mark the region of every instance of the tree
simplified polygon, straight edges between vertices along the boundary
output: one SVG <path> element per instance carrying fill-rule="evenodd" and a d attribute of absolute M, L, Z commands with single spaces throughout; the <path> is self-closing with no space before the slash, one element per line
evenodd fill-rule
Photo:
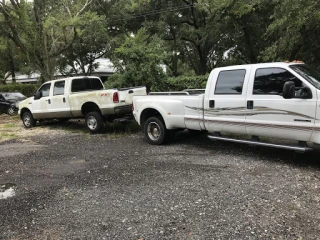
<path fill-rule="evenodd" d="M 274 13 L 271 17 L 273 21 L 268 28 L 268 39 L 271 43 L 269 47 L 265 50 L 264 58 L 266 61 L 285 60 L 294 60 L 296 59 L 303 60 L 308 63 L 319 67 L 320 63 L 320 46 L 319 42 L 320 26 L 319 24 L 320 20 L 320 3 L 316 0 L 307 0 L 309 1 L 297 0 L 291 1 L 287 0 L 281 1 L 277 0 L 273 0 L 273 3 L 278 5 Z"/>
<path fill-rule="evenodd" d="M 70 48 L 65 51 L 59 60 L 59 65 L 60 71 L 66 75 L 71 75 L 78 74 L 89 75 L 99 66 L 94 63 L 96 59 L 100 58 L 109 52 L 111 48 L 108 34 L 106 25 L 107 25 L 106 21 L 103 16 L 98 16 L 91 12 L 87 12 L 81 21 L 82 23 L 78 28 L 78 36 L 75 40 Z"/>
<path fill-rule="evenodd" d="M 203 75 L 211 70 L 213 61 L 209 58 L 210 54 L 218 41 L 217 35 L 214 35 L 214 26 L 208 24 L 209 19 L 214 16 L 208 14 L 197 0 L 183 0 L 173 1 L 169 0 L 167 1 L 162 1 L 150 2 L 148 10 L 143 11 L 149 11 L 144 13 L 140 9 L 140 15 L 144 15 L 146 20 L 154 22 L 154 26 L 149 27 L 150 33 L 160 32 L 163 39 L 171 43 L 171 65 L 173 75 L 178 75 L 177 67 L 179 58 L 187 61 L 197 75 Z M 144 1 L 146 5 L 149 1 Z"/>
<path fill-rule="evenodd" d="M 266 32 L 268 27 L 271 23 L 270 15 L 274 10 L 275 6 L 272 2 L 256 0 L 249 1 L 243 0 L 224 0 L 215 2 L 216 15 L 211 20 L 210 24 L 217 26 L 216 34 L 220 35 L 219 44 L 217 49 L 222 57 L 219 61 L 218 65 L 224 65 L 232 63 L 236 63 L 240 64 L 247 63 L 255 63 L 263 61 L 263 52 L 269 43 L 266 40 Z M 208 9 L 212 9 L 210 6 Z"/>
<path fill-rule="evenodd" d="M 115 50 L 115 57 L 113 60 L 118 73 L 119 74 L 111 77 L 111 81 L 115 79 L 121 83 L 120 87 L 127 86 L 146 86 L 150 90 L 157 90 L 161 89 L 165 79 L 165 75 L 163 67 L 163 59 L 165 58 L 161 40 L 155 36 L 151 37 L 147 34 L 145 29 L 141 28 L 135 36 L 127 37 L 123 45 Z"/>
<path fill-rule="evenodd" d="M 27 55 L 31 62 L 41 74 L 44 81 L 52 79 L 54 75 L 57 58 L 71 46 L 77 35 L 77 28 L 84 11 L 91 4 L 92 0 L 81 0 L 76 3 L 65 0 L 58 1 L 50 0 L 45 1 L 39 0 L 35 0 L 31 2 L 15 0 L 10 0 L 10 5 L 4 0 L 0 4 L 0 20 L 1 18 L 0 30 L 20 48 L 23 53 Z"/>

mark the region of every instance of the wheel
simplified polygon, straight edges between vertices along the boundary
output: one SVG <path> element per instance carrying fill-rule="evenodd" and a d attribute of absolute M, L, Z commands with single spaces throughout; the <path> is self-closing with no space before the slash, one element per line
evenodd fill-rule
<path fill-rule="evenodd" d="M 98 112 L 90 112 L 86 115 L 85 119 L 86 125 L 90 132 L 95 133 L 99 132 L 104 126 L 104 120 L 102 114 Z"/>
<path fill-rule="evenodd" d="M 165 126 L 165 125 L 161 119 L 157 117 L 151 117 L 145 122 L 144 129 L 144 133 L 147 140 L 150 144 L 156 145 L 160 145 L 165 142 L 166 142 L 168 133 L 168 131 Z"/>
<path fill-rule="evenodd" d="M 25 112 L 22 116 L 22 119 L 24 127 L 27 128 L 31 128 L 35 126 L 36 124 L 36 120 L 34 119 L 32 114 L 30 113 L 32 112 L 27 111 L 29 112 Z"/>
<path fill-rule="evenodd" d="M 15 106 L 14 105 L 10 105 L 8 109 L 7 110 L 7 114 L 11 116 L 15 115 L 17 113 L 16 110 Z"/>

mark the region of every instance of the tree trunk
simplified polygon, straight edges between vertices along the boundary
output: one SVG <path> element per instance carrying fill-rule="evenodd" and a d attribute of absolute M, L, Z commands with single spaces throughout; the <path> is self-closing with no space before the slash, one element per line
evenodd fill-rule
<path fill-rule="evenodd" d="M 42 66 L 38 66 L 38 68 L 41 74 L 41 83 L 43 83 L 54 79 L 56 64 L 57 59 L 47 59 L 40 65 Z"/>
<path fill-rule="evenodd" d="M 12 54 L 10 54 L 10 68 L 12 79 L 12 83 L 14 83 L 15 85 L 16 81 L 15 68 L 15 64 Z"/>
<path fill-rule="evenodd" d="M 199 60 L 199 64 L 198 75 L 205 75 L 207 72 L 207 61 L 206 56 L 207 56 L 202 50 L 200 45 L 197 45 L 196 47 L 198 52 Z"/>

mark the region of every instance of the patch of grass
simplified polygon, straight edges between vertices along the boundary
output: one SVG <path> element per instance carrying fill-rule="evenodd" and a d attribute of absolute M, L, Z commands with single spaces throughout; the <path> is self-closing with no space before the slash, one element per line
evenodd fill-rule
<path fill-rule="evenodd" d="M 19 136 L 14 133 L 8 133 L 2 132 L 0 135 L 0 141 L 14 139 L 18 137 Z"/>
<path fill-rule="evenodd" d="M 119 134 L 123 135 L 136 133 L 140 131 L 141 131 L 141 127 L 134 121 L 129 121 L 127 122 L 119 122 L 107 123 L 105 127 L 105 129 L 106 133 L 111 134 L 109 133 Z"/>
<path fill-rule="evenodd" d="M 118 122 L 106 123 L 104 128 L 102 129 L 101 134 L 107 134 L 108 136 L 113 135 L 113 137 L 119 137 L 135 133 L 141 131 L 141 127 L 136 122 L 132 120 L 133 121 L 123 122 Z M 61 123 L 57 121 L 50 121 L 41 123 L 38 127 L 47 128 L 55 130 L 63 130 L 72 133 L 77 133 L 88 134 L 89 132 L 83 119 L 79 120 L 70 120 L 69 122 Z"/>
<path fill-rule="evenodd" d="M 8 128 L 12 128 L 16 127 L 16 124 L 12 123 L 6 123 L 8 124 L 3 124 L 2 127 L 7 129 Z"/>
<path fill-rule="evenodd" d="M 54 130 L 61 130 L 66 131 L 72 133 L 88 133 L 83 121 L 71 120 L 71 121 L 60 123 L 62 122 L 54 121 L 46 121 L 39 124 L 39 127 L 48 128 Z"/>

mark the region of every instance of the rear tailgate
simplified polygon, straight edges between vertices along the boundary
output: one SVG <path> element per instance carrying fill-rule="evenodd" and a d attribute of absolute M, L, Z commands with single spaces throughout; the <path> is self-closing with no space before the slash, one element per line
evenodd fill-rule
<path fill-rule="evenodd" d="M 132 100 L 134 95 L 139 95 L 143 96 L 147 95 L 146 87 L 133 87 L 131 88 L 124 88 L 118 89 L 119 97 L 119 102 L 121 103 L 132 104 Z"/>

